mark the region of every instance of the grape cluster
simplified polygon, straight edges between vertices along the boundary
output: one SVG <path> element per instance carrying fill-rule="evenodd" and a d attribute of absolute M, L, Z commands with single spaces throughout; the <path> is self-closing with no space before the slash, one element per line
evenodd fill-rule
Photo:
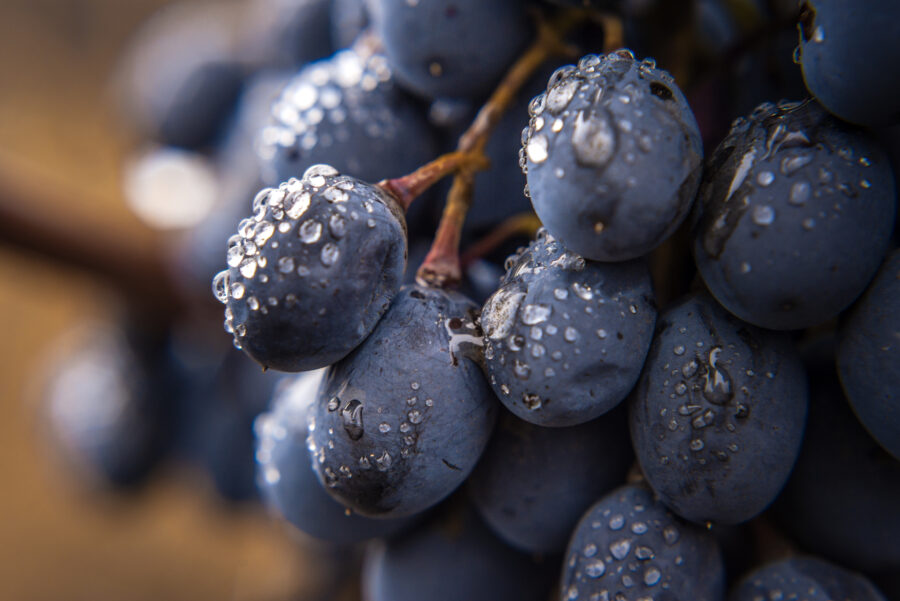
<path fill-rule="evenodd" d="M 235 345 L 266 369 L 290 372 L 255 423 L 257 483 L 267 506 L 303 533 L 342 545 L 367 540 L 362 590 L 369 601 L 412 599 L 708 600 L 783 599 L 885 599 L 869 579 L 892 591 L 900 571 L 900 344 L 895 167 L 883 143 L 900 125 L 900 75 L 881 58 L 899 59 L 898 6 L 885 0 L 863 10 L 835 0 L 755 3 L 679 0 L 688 17 L 673 20 L 665 2 L 404 0 L 257 2 L 285 18 L 254 21 L 253 43 L 230 54 L 213 44 L 171 73 L 144 60 L 155 81 L 177 76 L 178 84 L 154 90 L 137 124 L 156 142 L 215 157 L 225 166 L 252 164 L 244 176 L 231 178 L 208 224 L 186 234 L 192 249 L 216 238 L 226 269 L 213 277 L 200 251 L 193 271 L 210 277 Z M 773 57 L 785 77 L 744 89 L 723 73 L 734 53 L 756 74 L 772 59 L 753 42 L 786 38 L 798 45 L 795 55 Z M 440 222 L 428 196 L 409 205 L 444 174 L 455 177 Z M 254 96 L 249 77 L 261 64 L 279 74 L 282 90 Z M 239 72 L 245 95 L 234 118 L 222 116 Z M 529 202 L 539 222 L 523 234 L 520 207 Z M 804 80 L 809 97 L 755 98 L 757 92 L 794 94 Z M 763 565 L 785 547 L 804 554 Z M 559 56 L 575 48 L 581 57 L 574 65 Z M 237 189 L 250 212 L 235 214 Z M 462 227 L 470 203 L 476 226 Z M 233 66 L 212 77 L 211 62 Z M 535 77 L 544 89 L 529 102 Z M 459 242 L 476 250 L 459 259 Z M 408 249 L 425 264 L 407 265 Z"/>

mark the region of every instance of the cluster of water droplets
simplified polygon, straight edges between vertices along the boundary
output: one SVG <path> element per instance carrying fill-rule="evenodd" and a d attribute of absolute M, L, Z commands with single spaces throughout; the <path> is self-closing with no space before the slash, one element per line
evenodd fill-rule
<path fill-rule="evenodd" d="M 568 601 L 583 599 L 589 601 L 638 601 L 651 600 L 670 587 L 670 579 L 664 570 L 683 565 L 685 559 L 673 551 L 681 537 L 681 530 L 672 517 L 657 506 L 648 506 L 638 502 L 625 513 L 608 508 L 596 508 L 586 517 L 587 523 L 582 522 L 577 539 L 582 542 L 577 548 L 569 546 L 566 568 L 569 575 L 564 585 L 562 598 Z M 657 561 L 659 555 L 668 568 Z"/>
<path fill-rule="evenodd" d="M 729 144 L 742 150 L 731 174 L 731 179 L 724 197 L 714 201 L 723 205 L 715 210 L 718 216 L 705 235 L 704 244 L 710 254 L 717 256 L 743 214 L 747 214 L 754 225 L 763 228 L 773 225 L 782 211 L 804 211 L 799 233 L 813 231 L 820 221 L 839 217 L 843 208 L 842 203 L 852 201 L 873 186 L 866 173 L 872 161 L 846 144 L 836 148 L 819 133 L 827 129 L 807 116 L 813 110 L 805 103 L 783 101 L 776 104 L 767 102 L 757 106 L 748 118 L 740 117 L 733 122 Z M 740 267 L 740 274 L 752 273 L 752 263 L 744 262 Z M 832 119 L 824 114 L 816 119 Z"/>
<path fill-rule="evenodd" d="M 296 304 L 308 277 L 321 268 L 330 269 L 338 265 L 342 255 L 340 243 L 354 222 L 364 221 L 366 229 L 374 229 L 378 223 L 374 217 L 375 207 L 372 200 L 359 201 L 356 197 L 364 184 L 351 177 L 341 175 L 329 165 L 313 165 L 299 180 L 294 178 L 276 188 L 265 188 L 252 201 L 251 216 L 239 222 L 237 233 L 227 241 L 226 260 L 228 268 L 214 276 L 212 287 L 215 297 L 226 306 L 225 330 L 235 336 L 235 344 L 240 348 L 239 338 L 246 336 L 246 325 L 236 321 L 234 310 L 229 304 L 233 301 L 245 302 L 250 311 L 265 314 L 272 308 Z M 273 292 L 269 295 L 260 294 L 267 285 L 281 282 L 290 277 L 298 278 L 298 289 L 282 295 Z M 300 245 L 288 249 L 291 238 L 299 239 Z M 317 285 L 328 285 L 326 280 Z"/>
<path fill-rule="evenodd" d="M 349 139 L 357 129 L 370 138 L 389 138 L 398 135 L 402 127 L 396 116 L 382 103 L 371 102 L 372 93 L 386 93 L 393 88 L 391 71 L 386 59 L 381 54 L 364 57 L 352 50 L 344 50 L 335 54 L 332 58 L 314 63 L 306 68 L 290 81 L 272 108 L 272 122 L 261 130 L 256 145 L 257 154 L 263 161 L 263 166 L 274 157 L 280 148 L 295 148 L 301 153 Z"/>
<path fill-rule="evenodd" d="M 679 459 L 687 461 L 691 455 L 702 465 L 706 464 L 708 455 L 724 462 L 741 447 L 733 441 L 721 448 L 711 448 L 705 440 L 704 432 L 712 425 L 719 432 L 733 433 L 746 422 L 751 412 L 753 378 L 764 375 L 771 379 L 775 373 L 758 374 L 751 369 L 745 369 L 738 380 L 733 377 L 734 365 L 741 362 L 742 351 L 734 344 L 710 345 L 698 340 L 692 344 L 686 341 L 668 345 L 672 357 L 662 365 L 664 390 L 668 391 L 668 398 L 676 405 L 659 408 L 660 416 L 669 432 L 681 432 L 687 435 L 687 451 Z M 664 454 L 659 461 L 665 465 L 672 459 Z M 657 436 L 661 441 L 666 435 L 661 431 Z M 680 333 L 686 333 L 686 328 L 681 326 Z M 707 454 L 697 455 L 706 449 Z"/>
<path fill-rule="evenodd" d="M 340 465 L 335 469 L 329 466 L 323 468 L 326 485 L 333 488 L 343 479 L 351 479 L 356 470 L 386 472 L 399 460 L 408 459 L 415 453 L 419 435 L 419 427 L 426 421 L 428 414 L 436 405 L 436 401 L 424 391 L 420 382 L 413 381 L 400 399 L 392 401 L 403 410 L 396 412 L 382 403 L 365 400 L 366 395 L 357 391 L 353 394 L 344 386 L 341 391 L 326 402 L 327 413 L 338 416 L 342 430 L 328 429 L 328 440 L 323 448 L 317 446 L 311 435 L 309 448 L 320 464 L 325 464 L 327 451 L 335 448 L 334 438 L 339 435 L 348 437 L 353 442 L 359 441 L 368 434 L 371 450 L 359 456 L 354 466 Z M 399 420 L 390 416 L 400 415 Z"/>

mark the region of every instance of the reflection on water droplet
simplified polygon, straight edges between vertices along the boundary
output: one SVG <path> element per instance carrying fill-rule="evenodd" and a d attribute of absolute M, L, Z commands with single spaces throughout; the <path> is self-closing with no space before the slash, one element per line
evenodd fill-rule
<path fill-rule="evenodd" d="M 615 134 L 607 118 L 601 113 L 593 113 L 587 116 L 583 111 L 578 113 L 571 138 L 572 147 L 577 161 L 583 165 L 597 168 L 605 166 L 613 157 L 615 150 Z"/>
<path fill-rule="evenodd" d="M 344 407 L 341 412 L 342 419 L 344 428 L 351 440 L 358 440 L 364 435 L 363 420 L 363 405 L 358 399 L 351 399 Z"/>
<path fill-rule="evenodd" d="M 585 573 L 588 577 L 593 578 L 597 578 L 601 577 L 605 573 L 606 569 L 605 563 L 600 559 L 596 559 L 586 563 L 584 567 Z"/>
<path fill-rule="evenodd" d="M 546 136 L 542 134 L 540 134 L 533 137 L 528 143 L 526 147 L 526 153 L 530 161 L 536 164 L 540 164 L 547 160 L 548 156 L 548 140 Z"/>
<path fill-rule="evenodd" d="M 756 205 L 753 207 L 752 216 L 753 222 L 758 225 L 765 226 L 771 225 L 774 221 L 775 217 L 775 211 L 771 206 L 765 205 Z"/>
<path fill-rule="evenodd" d="M 522 311 L 522 322 L 527 325 L 535 325 L 543 322 L 547 320 L 551 314 L 552 310 L 551 307 L 542 305 L 533 304 L 531 305 L 526 305 Z"/>
<path fill-rule="evenodd" d="M 624 559 L 630 551 L 631 545 L 631 541 L 628 539 L 622 539 L 612 543 L 609 548 L 612 556 L 618 560 Z"/>
<path fill-rule="evenodd" d="M 306 244 L 313 244 L 320 239 L 322 231 L 322 224 L 312 219 L 308 219 L 302 223 L 298 230 L 298 235 L 301 241 Z"/>
<path fill-rule="evenodd" d="M 330 242 L 323 245 L 320 255 L 320 259 L 323 265 L 328 266 L 334 265 L 339 258 L 340 252 L 338 246 L 335 244 Z"/>

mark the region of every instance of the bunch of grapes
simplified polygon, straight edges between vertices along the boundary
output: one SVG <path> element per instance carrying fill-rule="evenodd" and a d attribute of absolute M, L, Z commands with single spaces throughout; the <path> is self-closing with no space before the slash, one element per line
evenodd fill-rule
<path fill-rule="evenodd" d="M 893 2 L 708 0 L 249 0 L 226 16 L 210 5 L 169 8 L 137 40 L 119 82 L 131 122 L 155 147 L 136 163 L 129 198 L 153 216 L 154 186 L 175 177 L 184 179 L 173 213 L 182 315 L 199 316 L 187 336 L 128 320 L 130 336 L 108 336 L 79 355 L 51 389 L 51 400 L 71 395 L 72 383 L 100 371 L 114 384 L 84 395 L 94 413 L 50 412 L 59 437 L 120 483 L 132 483 L 174 447 L 208 466 L 220 490 L 230 498 L 260 497 L 293 528 L 338 546 L 363 544 L 362 591 L 368 601 L 419 599 L 614 601 L 833 599 L 883 600 L 900 590 L 900 258 L 895 230 L 900 80 L 899 6 Z M 207 329 L 209 280 L 224 309 L 225 331 L 249 359 L 219 349 Z"/>

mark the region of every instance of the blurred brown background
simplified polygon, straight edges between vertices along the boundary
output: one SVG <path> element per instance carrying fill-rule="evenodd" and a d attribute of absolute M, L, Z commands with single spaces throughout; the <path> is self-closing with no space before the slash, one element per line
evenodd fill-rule
<path fill-rule="evenodd" d="M 40 433 L 33 379 L 45 353 L 68 326 L 109 312 L 108 293 L 82 274 L 12 251 L 4 243 L 0 249 L 0 435 L 0 599 L 17 600 L 312 599 L 312 574 L 318 570 L 308 544 L 298 546 L 285 531 L 257 509 L 224 507 L 194 472 L 173 467 L 156 476 L 151 486 L 133 498 L 116 498 L 89 492 L 50 454 Z M 119 190 L 120 167 L 127 144 L 108 105 L 108 77 L 135 24 L 164 2 L 151 0 L 1 0 L 0 5 L 0 160 L 19 177 L 53 186 L 77 205 L 56 207 L 57 215 L 77 214 L 142 239 L 147 233 L 122 203 Z"/>

